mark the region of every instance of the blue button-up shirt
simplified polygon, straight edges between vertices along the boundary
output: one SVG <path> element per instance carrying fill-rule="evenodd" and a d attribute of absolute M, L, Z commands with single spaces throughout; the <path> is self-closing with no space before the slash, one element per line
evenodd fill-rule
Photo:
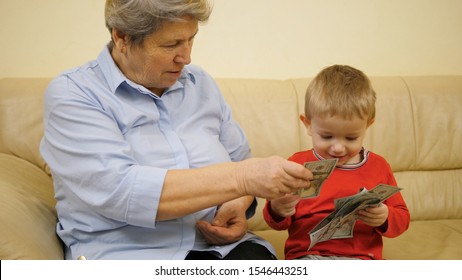
<path fill-rule="evenodd" d="M 211 221 L 215 214 L 216 206 L 174 220 L 162 221 L 155 220 L 167 169 L 183 169 L 196 168 L 221 162 L 240 161 L 250 157 L 250 149 L 243 131 L 233 119 L 230 110 L 213 79 L 199 67 L 190 65 L 186 66 L 177 82 L 158 97 L 144 87 L 127 79 L 115 64 L 106 46 L 96 60 L 63 73 L 51 82 L 46 92 L 44 116 L 45 132 L 41 144 L 41 154 L 51 169 L 54 183 L 58 217 L 57 233 L 65 244 L 67 259 L 75 259 L 83 255 L 88 259 L 183 259 L 191 249 L 212 251 L 219 256 L 225 256 L 237 243 L 224 246 L 209 246 L 195 228 L 196 221 L 201 220 Z M 248 232 L 241 241 L 252 240 L 269 248 L 274 253 L 269 244 Z"/>

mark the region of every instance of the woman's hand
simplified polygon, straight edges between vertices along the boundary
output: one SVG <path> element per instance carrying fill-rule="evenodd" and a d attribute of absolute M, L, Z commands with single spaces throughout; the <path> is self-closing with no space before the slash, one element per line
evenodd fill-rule
<path fill-rule="evenodd" d="M 170 169 L 166 174 L 156 217 L 156 221 L 175 219 L 213 206 L 224 204 L 228 201 L 247 196 L 254 196 L 269 199 L 277 198 L 296 191 L 301 188 L 308 188 L 313 174 L 302 165 L 277 156 L 265 158 L 253 158 L 238 162 L 226 162 L 205 167 L 182 170 Z M 236 216 L 232 223 L 228 223 L 227 227 L 236 227 L 241 221 Z"/>
<path fill-rule="evenodd" d="M 276 156 L 265 158 L 255 158 L 246 160 L 238 163 L 236 170 L 236 174 L 238 185 L 243 194 L 270 199 L 274 199 L 285 195 L 286 194 L 291 194 L 301 188 L 305 188 L 309 187 L 312 176 L 312 172 L 299 163 L 292 162 Z"/>
<path fill-rule="evenodd" d="M 204 221 L 199 221 L 195 224 L 209 244 L 216 245 L 225 245 L 239 240 L 246 234 L 248 227 L 246 216 L 246 211 L 253 201 L 253 197 L 247 196 L 227 202 L 221 205 L 218 210 L 215 217 L 211 223 Z"/>

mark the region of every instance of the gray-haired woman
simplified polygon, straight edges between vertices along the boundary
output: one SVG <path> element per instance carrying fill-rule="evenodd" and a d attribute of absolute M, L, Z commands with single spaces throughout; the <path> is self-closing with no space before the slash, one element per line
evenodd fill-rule
<path fill-rule="evenodd" d="M 191 65 L 191 49 L 200 22 L 206 22 L 211 12 L 210 4 L 203 0 L 107 0 L 105 6 L 106 23 L 111 35 L 111 41 L 94 61 L 62 73 L 50 83 L 45 96 L 45 133 L 41 145 L 41 153 L 51 168 L 56 192 L 58 219 L 57 232 L 65 244 L 65 258 L 109 259 L 274 259 L 274 250 L 267 242 L 247 231 L 247 219 L 255 212 L 255 197 L 275 198 L 308 186 L 312 174 L 302 166 L 278 157 L 251 159 L 248 143 L 241 129 L 233 119 L 229 108 L 212 78 L 199 67 Z"/>

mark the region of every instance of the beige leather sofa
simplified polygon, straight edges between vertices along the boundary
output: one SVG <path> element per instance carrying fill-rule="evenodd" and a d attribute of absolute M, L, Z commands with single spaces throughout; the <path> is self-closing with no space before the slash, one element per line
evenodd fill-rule
<path fill-rule="evenodd" d="M 462 76 L 428 76 L 424 77 L 371 77 L 378 95 L 376 123 L 368 130 L 365 146 L 388 159 L 410 210 L 412 222 L 408 231 L 398 238 L 385 240 L 384 255 L 386 259 L 462 259 Z M 55 234 L 56 215 L 54 205 L 52 182 L 46 165 L 39 154 L 38 147 L 42 134 L 42 107 L 43 93 L 50 79 L 14 78 L 16 79 L 0 79 L 0 259 L 63 259 L 62 245 Z M 217 79 L 225 97 L 232 107 L 235 117 L 247 133 L 255 157 L 274 155 L 287 157 L 297 151 L 311 148 L 311 142 L 297 118 L 303 108 L 304 93 L 310 78 L 286 80 Z M 286 232 L 278 232 L 268 228 L 261 218 L 261 202 L 257 214 L 250 222 L 251 229 L 273 243 L 278 253 L 278 257 L 282 259 Z"/>

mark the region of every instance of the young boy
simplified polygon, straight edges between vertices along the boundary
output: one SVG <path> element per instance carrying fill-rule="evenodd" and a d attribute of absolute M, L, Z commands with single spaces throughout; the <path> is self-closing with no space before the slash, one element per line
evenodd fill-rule
<path fill-rule="evenodd" d="M 303 164 L 307 162 L 335 158 L 339 159 L 336 167 L 322 187 L 318 197 L 303 199 L 294 193 L 267 202 L 264 209 L 264 217 L 269 226 L 276 230 L 289 230 L 289 236 L 285 245 L 285 259 L 382 259 L 382 236 L 395 237 L 407 230 L 410 220 L 410 214 L 400 193 L 395 194 L 377 206 L 367 208 L 359 211 L 352 238 L 332 239 L 317 243 L 309 251 L 310 243 L 309 232 L 322 220 L 335 210 L 334 200 L 340 198 L 357 194 L 363 186 L 368 190 L 379 184 L 397 185 L 389 165 L 384 158 L 363 148 L 363 142 L 367 128 L 375 121 L 375 107 L 376 95 L 368 78 L 360 71 L 349 66 L 335 65 L 322 70 L 310 84 L 307 90 L 305 100 L 305 114 L 299 117 L 307 129 L 307 134 L 312 137 L 313 149 L 296 153 L 288 159 Z"/>

